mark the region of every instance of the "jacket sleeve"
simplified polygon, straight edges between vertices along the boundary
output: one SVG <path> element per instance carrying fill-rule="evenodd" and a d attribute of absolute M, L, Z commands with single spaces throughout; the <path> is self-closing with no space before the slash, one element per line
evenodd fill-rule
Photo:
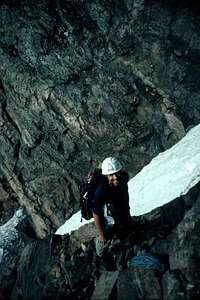
<path fill-rule="evenodd" d="M 92 202 L 92 212 L 96 214 L 97 215 L 102 216 L 103 214 L 103 191 L 101 186 L 97 187 L 97 188 L 94 194 L 94 196 Z"/>

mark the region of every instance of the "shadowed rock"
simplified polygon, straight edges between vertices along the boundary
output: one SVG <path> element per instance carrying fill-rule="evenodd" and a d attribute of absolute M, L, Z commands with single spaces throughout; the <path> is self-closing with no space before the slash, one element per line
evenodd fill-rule
<path fill-rule="evenodd" d="M 104 271 L 115 272 L 125 270 L 129 259 L 136 254 L 138 248 L 169 257 L 169 268 L 157 280 L 152 271 L 140 270 L 124 271 L 113 291 L 114 295 L 120 295 L 127 277 L 131 279 L 138 297 L 172 299 L 199 299 L 199 187 L 197 183 L 182 196 L 178 195 L 167 204 L 143 216 L 134 217 L 138 229 L 122 244 L 115 244 L 116 248 L 110 249 L 106 260 L 99 260 L 95 255 L 93 238 L 96 234 L 92 223 L 69 236 L 59 237 L 53 235 L 60 225 L 78 210 L 78 186 L 83 176 L 90 169 L 93 158 L 100 161 L 111 153 L 121 158 L 131 177 L 135 175 L 158 154 L 169 148 L 182 138 L 188 130 L 200 122 L 199 79 L 200 36 L 199 31 L 199 5 L 191 1 L 150 1 L 146 0 L 124 1 L 50 1 L 45 0 L 17 1 L 2 0 L 0 11 L 1 48 L 0 53 L 0 195 L 1 222 L 7 221 L 17 207 L 22 206 L 30 218 L 29 226 L 20 218 L 18 230 L 15 225 L 1 228 L 0 255 L 1 270 L 0 281 L 0 299 L 90 299 L 98 281 Z M 147 273 L 152 280 L 154 289 L 150 295 L 150 283 Z M 132 292 L 132 286 L 127 289 L 127 295 Z"/>
<path fill-rule="evenodd" d="M 199 295 L 199 278 L 198 274 L 199 266 L 199 234 L 198 230 L 199 200 L 199 185 L 196 185 L 196 192 L 190 191 L 187 195 L 187 200 L 190 205 L 182 207 L 183 199 L 170 202 L 162 208 L 157 209 L 146 215 L 134 218 L 137 228 L 134 232 L 122 241 L 114 240 L 106 255 L 101 259 L 96 256 L 94 244 L 94 237 L 96 233 L 94 229 L 94 224 L 85 225 L 70 235 L 61 236 L 57 235 L 29 243 L 22 252 L 17 269 L 15 268 L 16 275 L 15 284 L 12 290 L 12 299 L 47 299 L 88 299 L 92 298 L 106 299 L 110 297 L 114 299 L 129 299 L 133 297 L 140 299 L 185 299 L 189 300 L 198 299 Z M 132 264 L 132 258 L 142 252 L 157 257 L 164 266 L 162 272 L 145 264 L 138 267 Z M 193 194 L 191 201 L 189 199 Z M 176 212 L 180 211 L 180 215 Z M 174 222 L 170 221 L 174 218 Z"/>
<path fill-rule="evenodd" d="M 1 62 L 0 73 L 0 144 L 0 169 L 6 183 L 19 203 L 24 206 L 31 217 L 38 237 L 42 238 L 53 232 L 78 209 L 78 186 L 83 175 L 87 173 L 92 159 L 101 161 L 111 153 L 121 158 L 128 170 L 131 177 L 138 173 L 149 161 L 159 153 L 169 148 L 183 137 L 187 129 L 199 123 L 200 117 L 199 110 L 199 73 L 198 66 L 200 53 L 199 44 L 200 39 L 198 27 L 198 6 L 188 1 L 172 1 L 166 2 L 140 0 L 130 1 L 49 1 L 45 0 L 25 1 L 10 1 L 2 0 L 0 11 L 1 44 L 0 57 Z"/>
<path fill-rule="evenodd" d="M 23 209 L 19 209 L 11 219 L 6 223 L 0 227 L 0 270 L 1 268 L 0 276 L 0 293 L 1 297 L 5 298 L 9 298 L 12 288 L 15 283 L 16 279 L 16 268 L 22 252 L 25 247 L 32 239 L 36 238 L 35 234 L 31 226 L 28 218 Z"/>
<path fill-rule="evenodd" d="M 128 300 L 132 298 L 135 299 L 161 299 L 161 290 L 158 278 L 156 278 L 155 273 L 154 271 L 146 269 L 142 269 L 138 268 L 136 269 L 128 269 L 120 273 L 118 280 L 117 287 L 118 292 L 117 299 L 122 300 Z"/>

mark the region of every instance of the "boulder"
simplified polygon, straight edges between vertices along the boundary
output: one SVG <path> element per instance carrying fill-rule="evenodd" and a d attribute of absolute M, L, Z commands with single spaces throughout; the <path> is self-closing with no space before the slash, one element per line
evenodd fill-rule
<path fill-rule="evenodd" d="M 91 300 L 104 300 L 115 299 L 113 298 L 114 294 L 114 287 L 118 278 L 119 273 L 118 271 L 112 272 L 105 271 L 101 276 L 97 282 L 94 292 L 92 295 Z"/>
<path fill-rule="evenodd" d="M 158 278 L 156 276 L 154 270 L 135 268 L 137 269 L 129 268 L 119 274 L 117 285 L 117 299 L 121 300 L 138 299 L 161 299 L 161 290 Z"/>
<path fill-rule="evenodd" d="M 0 266 L 1 270 L 0 275 L 0 293 L 4 299 L 9 298 L 14 284 L 15 284 L 17 274 L 16 273 L 17 266 L 22 252 L 26 245 L 32 240 L 36 237 L 32 228 L 30 224 L 29 219 L 23 209 L 19 209 L 9 221 L 0 227 Z"/>

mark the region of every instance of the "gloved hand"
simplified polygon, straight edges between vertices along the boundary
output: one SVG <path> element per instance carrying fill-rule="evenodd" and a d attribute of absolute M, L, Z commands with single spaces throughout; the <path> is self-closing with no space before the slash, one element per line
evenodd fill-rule
<path fill-rule="evenodd" d="M 107 241 L 101 240 L 97 237 L 95 240 L 95 244 L 96 252 L 99 257 L 102 257 L 107 250 L 109 246 L 110 242 L 109 240 Z"/>

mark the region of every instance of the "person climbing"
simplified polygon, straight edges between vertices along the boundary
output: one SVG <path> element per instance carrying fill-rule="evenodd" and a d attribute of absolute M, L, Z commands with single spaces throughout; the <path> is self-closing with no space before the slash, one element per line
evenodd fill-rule
<path fill-rule="evenodd" d="M 110 242 L 114 236 L 121 239 L 127 235 L 132 229 L 132 219 L 130 215 L 129 199 L 128 190 L 128 185 L 127 185 L 129 176 L 126 172 L 122 170 L 122 165 L 119 160 L 114 157 L 107 157 L 102 163 L 102 182 L 98 186 L 95 191 L 92 202 L 92 211 L 95 224 L 98 231 L 98 236 L 95 240 L 95 244 L 96 252 L 99 257 L 102 257 L 108 249 Z"/>

